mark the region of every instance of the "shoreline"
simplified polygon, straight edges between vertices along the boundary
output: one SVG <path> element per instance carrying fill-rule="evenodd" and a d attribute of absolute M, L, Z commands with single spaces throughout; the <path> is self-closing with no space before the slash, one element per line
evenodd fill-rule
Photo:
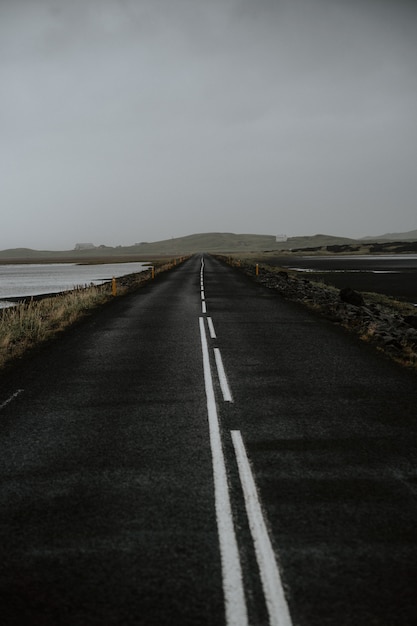
<path fill-rule="evenodd" d="M 30 263 L 11 265 L 0 265 L 0 309 L 22 303 L 60 296 L 78 289 L 94 286 L 99 287 L 111 282 L 113 278 L 120 279 L 131 274 L 138 274 L 149 271 L 153 264 L 149 259 L 145 262 L 109 263 L 96 264 L 54 263 L 46 264 Z"/>

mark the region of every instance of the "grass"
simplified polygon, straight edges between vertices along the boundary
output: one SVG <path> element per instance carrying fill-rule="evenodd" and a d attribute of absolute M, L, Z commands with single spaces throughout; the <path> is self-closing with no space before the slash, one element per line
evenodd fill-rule
<path fill-rule="evenodd" d="M 30 300 L 12 307 L 0 310 L 0 369 L 35 347 L 56 336 L 71 326 L 91 311 L 114 298 L 110 282 L 103 285 L 79 288 L 51 297 Z M 151 280 L 151 269 L 140 273 L 120 277 L 117 281 L 117 296 L 122 296 L 135 290 Z M 182 260 L 174 259 L 167 262 L 159 260 L 154 263 L 156 275 L 171 269 Z"/>
<path fill-rule="evenodd" d="M 7 309 L 3 309 L 0 316 L 0 367 L 20 356 L 31 348 L 44 342 L 70 326 L 88 311 L 102 304 L 111 297 L 108 291 L 97 287 L 90 287 L 82 289 L 77 289 L 68 293 L 40 300 L 32 300 Z"/>

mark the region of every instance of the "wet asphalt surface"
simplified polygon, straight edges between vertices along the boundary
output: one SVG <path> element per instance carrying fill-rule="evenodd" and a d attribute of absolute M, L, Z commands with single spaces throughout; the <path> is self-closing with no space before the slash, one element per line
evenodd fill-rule
<path fill-rule="evenodd" d="M 269 623 L 248 523 L 230 433 L 239 429 L 249 456 L 294 625 L 409 625 L 417 623 L 417 378 L 336 327 L 257 284 L 238 272 L 206 256 L 204 272 L 205 314 L 202 310 L 199 255 L 129 296 L 117 299 L 59 339 L 0 377 L 0 593 L 1 623 L 36 625 L 225 624 L 223 591 L 198 319 L 211 317 L 217 337 L 209 339 L 210 358 L 250 624 Z M 224 402 L 211 349 L 219 347 L 234 402 Z"/>

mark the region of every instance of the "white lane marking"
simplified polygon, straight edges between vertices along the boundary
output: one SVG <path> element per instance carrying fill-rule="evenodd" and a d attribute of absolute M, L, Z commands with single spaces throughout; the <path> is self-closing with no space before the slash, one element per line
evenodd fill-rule
<path fill-rule="evenodd" d="M 207 311 L 206 306 L 206 302 L 204 301 L 202 301 L 202 312 L 204 315 Z"/>
<path fill-rule="evenodd" d="M 201 299 L 204 300 L 205 300 L 205 295 L 204 290 L 201 290 Z"/>
<path fill-rule="evenodd" d="M 231 431 L 232 438 L 238 465 L 239 474 L 244 494 L 245 503 L 262 582 L 269 618 L 269 626 L 293 626 L 284 593 L 280 576 L 274 553 L 261 508 L 254 479 L 240 431 Z"/>
<path fill-rule="evenodd" d="M 221 388 L 224 400 L 227 402 L 233 402 L 225 371 L 222 360 L 221 354 L 219 348 L 214 348 L 215 359 Z"/>
<path fill-rule="evenodd" d="M 207 319 L 210 335 L 211 339 L 215 339 L 217 338 L 213 323 L 212 319 L 211 317 L 207 317 Z"/>
<path fill-rule="evenodd" d="M 200 317 L 199 321 L 203 360 L 204 377 L 206 394 L 214 481 L 216 514 L 221 557 L 226 619 L 227 626 L 248 626 L 248 619 L 244 592 L 240 559 L 234 527 L 223 451 L 210 366 L 209 354 L 204 323 L 204 318 Z"/>
<path fill-rule="evenodd" d="M 0 410 L 1 410 L 16 398 L 19 394 L 23 392 L 23 389 L 19 389 L 6 400 L 0 405 Z"/>

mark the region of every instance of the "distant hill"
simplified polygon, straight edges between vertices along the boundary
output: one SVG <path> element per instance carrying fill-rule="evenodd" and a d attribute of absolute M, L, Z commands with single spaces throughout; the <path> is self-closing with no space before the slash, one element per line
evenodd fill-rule
<path fill-rule="evenodd" d="M 187 255 L 199 252 L 226 253 L 268 252 L 281 251 L 307 252 L 311 251 L 336 252 L 358 251 L 363 249 L 364 253 L 371 247 L 371 242 L 404 241 L 417 241 L 417 230 L 406 233 L 391 235 L 366 238 L 359 240 L 323 234 L 318 234 L 310 236 L 290 237 L 285 241 L 276 241 L 275 235 L 241 234 L 216 232 L 195 234 L 177 238 L 153 242 L 143 242 L 130 246 L 120 246 L 114 247 L 102 246 L 61 251 L 42 251 L 25 248 L 19 248 L 0 251 L 0 262 L 50 262 L 55 261 L 92 262 L 142 260 L 147 260 L 160 256 L 176 256 Z"/>
<path fill-rule="evenodd" d="M 203 233 L 149 243 L 142 243 L 137 247 L 133 248 L 141 253 L 161 254 L 187 254 L 199 252 L 220 252 L 257 251 L 267 249 L 276 249 L 276 237 L 271 235 L 241 234 L 216 232 L 212 233 Z"/>
<path fill-rule="evenodd" d="M 417 241 L 417 230 L 414 230 L 401 233 L 388 233 L 383 235 L 377 236 L 371 236 L 365 237 L 361 240 L 366 240 L 379 241 L 383 240 L 392 241 Z"/>
<path fill-rule="evenodd" d="M 26 261 L 30 261 L 34 262 L 39 261 L 52 261 L 56 260 L 61 261 L 69 259 L 74 262 L 85 259 L 89 259 L 118 256 L 123 248 L 117 248 L 101 246 L 93 249 L 82 249 L 61 251 L 56 251 L 36 250 L 28 248 L 20 248 L 8 249 L 0 251 L 0 261 L 6 262 L 5 260 L 12 262 Z"/>
<path fill-rule="evenodd" d="M 11 249 L 0 251 L 0 260 L 8 259 L 13 260 L 39 260 L 46 261 L 56 259 L 69 259 L 76 261 L 120 257 L 149 257 L 175 255 L 186 255 L 201 252 L 228 253 L 288 250 L 295 247 L 320 246 L 335 244 L 345 244 L 354 242 L 354 240 L 328 235 L 317 235 L 305 237 L 288 238 L 285 242 L 281 241 L 277 242 L 275 235 L 243 234 L 213 232 L 211 233 L 202 233 L 153 242 L 143 242 L 130 246 L 109 247 L 105 246 L 81 248 L 65 251 L 41 251 L 24 248 Z"/>
<path fill-rule="evenodd" d="M 324 248 L 327 246 L 333 246 L 337 245 L 341 246 L 346 245 L 352 245 L 357 244 L 357 240 L 353 239 L 323 234 L 318 234 L 310 236 L 289 237 L 286 242 L 281 242 L 276 244 L 276 250 L 287 250 L 319 248 Z"/>

